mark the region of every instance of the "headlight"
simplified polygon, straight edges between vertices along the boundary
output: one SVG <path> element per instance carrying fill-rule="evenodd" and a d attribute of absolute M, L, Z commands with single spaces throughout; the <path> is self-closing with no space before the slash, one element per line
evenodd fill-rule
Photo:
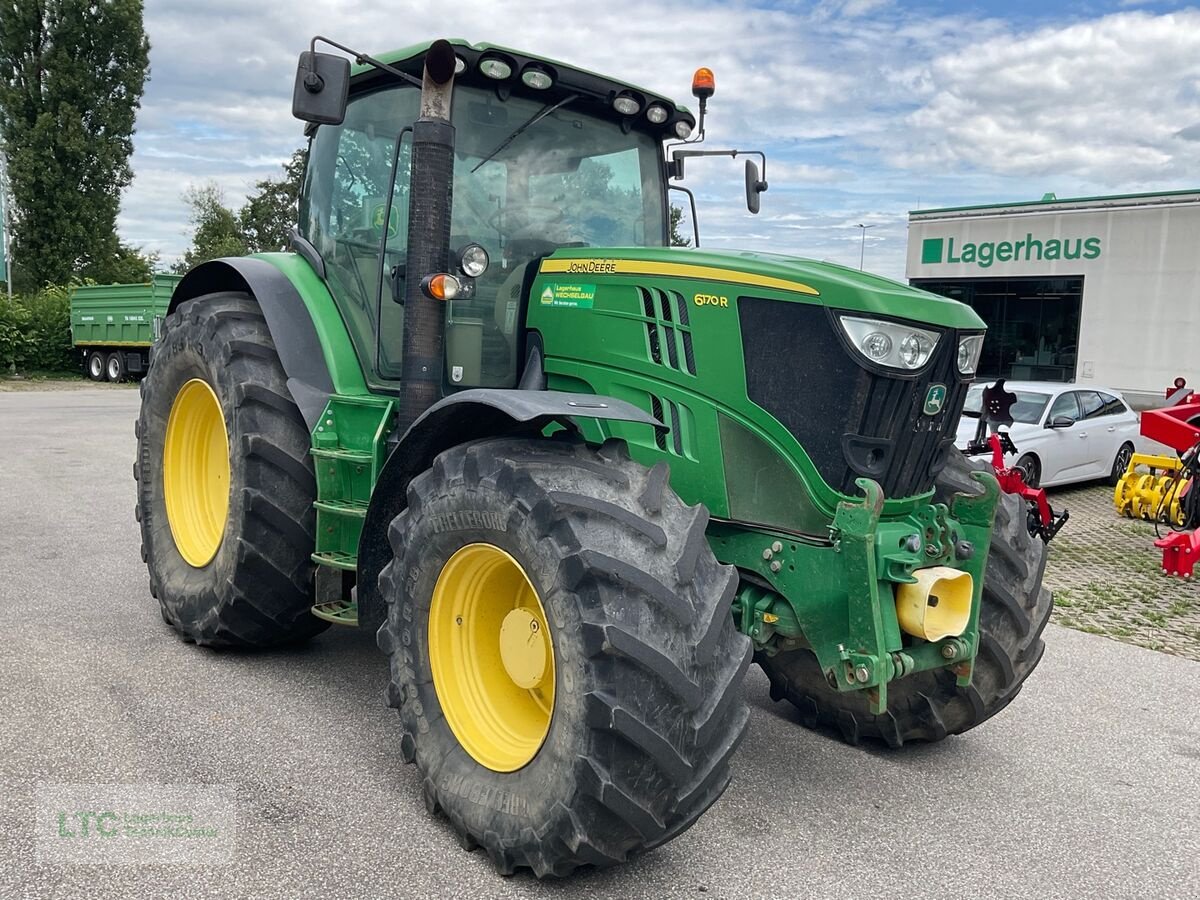
<path fill-rule="evenodd" d="M 845 316 L 840 316 L 842 327 L 851 343 L 861 354 L 872 362 L 892 368 L 907 370 L 918 370 L 927 363 L 938 343 L 940 336 L 937 332 L 920 329 L 904 323 Z"/>
<path fill-rule="evenodd" d="M 476 278 L 482 275 L 487 269 L 490 262 L 488 253 L 482 246 L 476 243 L 468 243 L 459 252 L 459 268 L 462 273 L 472 278 Z"/>
<path fill-rule="evenodd" d="M 976 370 L 981 353 L 985 335 L 977 334 L 962 337 L 959 342 L 957 356 L 957 363 L 958 369 L 963 375 L 973 374 Z"/>

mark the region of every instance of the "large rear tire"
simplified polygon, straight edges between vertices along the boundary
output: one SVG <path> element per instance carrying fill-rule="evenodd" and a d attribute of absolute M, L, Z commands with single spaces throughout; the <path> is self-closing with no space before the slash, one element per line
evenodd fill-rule
<path fill-rule="evenodd" d="M 848 742 L 881 741 L 894 748 L 911 741 L 935 741 L 970 730 L 1005 708 L 1014 699 L 1045 651 L 1041 636 L 1052 610 L 1052 594 L 1041 585 L 1047 553 L 1043 541 L 1029 536 L 1025 505 L 1017 496 L 1001 493 L 985 576 L 980 617 L 981 642 L 971 686 L 958 688 L 955 676 L 947 670 L 916 673 L 888 685 L 888 711 L 882 715 L 872 715 L 863 692 L 841 693 L 830 689 L 812 651 L 801 650 L 769 656 L 760 652 L 755 657 L 770 678 L 772 699 L 792 701 L 806 727 L 832 730 Z M 937 480 L 935 501 L 949 503 L 955 493 L 977 493 L 978 487 L 968 476 L 973 469 L 991 469 L 986 464 L 969 462 L 959 451 L 955 451 Z"/>
<path fill-rule="evenodd" d="M 388 701 L 400 711 L 403 759 L 419 767 L 427 808 L 445 813 L 467 849 L 482 846 L 503 875 L 528 866 L 540 877 L 566 875 L 583 864 L 610 865 L 668 841 L 689 827 L 722 794 L 730 779 L 729 763 L 749 717 L 740 695 L 740 683 L 751 661 L 750 642 L 735 629 L 730 609 L 738 574 L 715 560 L 704 536 L 709 515 L 703 507 L 686 507 L 667 485 L 668 467 L 642 468 L 615 442 L 596 449 L 568 441 L 491 439 L 447 450 L 408 489 L 408 507 L 389 527 L 395 557 L 379 577 L 389 614 L 377 637 L 392 664 Z M 505 629 L 518 626 L 536 652 L 515 658 Z"/>
<path fill-rule="evenodd" d="M 187 640 L 214 647 L 263 647 L 303 641 L 329 626 L 310 614 L 312 602 L 315 485 L 306 426 L 286 386 L 286 379 L 260 308 L 247 295 L 222 292 L 187 301 L 165 320 L 165 332 L 146 377 L 141 382 L 142 406 L 136 429 L 139 449 L 133 472 L 138 483 L 137 511 L 152 595 L 160 601 L 163 618 Z"/>

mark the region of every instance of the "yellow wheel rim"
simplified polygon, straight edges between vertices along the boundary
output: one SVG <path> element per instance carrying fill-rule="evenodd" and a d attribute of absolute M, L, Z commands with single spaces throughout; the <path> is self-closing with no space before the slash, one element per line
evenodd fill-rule
<path fill-rule="evenodd" d="M 513 772 L 526 765 L 537 755 L 549 730 L 554 705 L 555 665 L 552 641 L 543 605 L 522 566 L 507 552 L 490 544 L 478 543 L 461 547 L 445 564 L 434 587 L 429 618 L 429 656 L 435 691 L 450 728 L 465 751 L 482 766 L 497 772 Z"/>
<path fill-rule="evenodd" d="M 203 379 L 192 379 L 182 386 L 174 400 L 168 417 L 163 454 L 163 484 L 167 518 L 176 547 L 186 562 L 197 569 L 212 561 L 221 544 L 228 510 L 230 477 L 229 444 L 221 405 L 211 386 Z"/>

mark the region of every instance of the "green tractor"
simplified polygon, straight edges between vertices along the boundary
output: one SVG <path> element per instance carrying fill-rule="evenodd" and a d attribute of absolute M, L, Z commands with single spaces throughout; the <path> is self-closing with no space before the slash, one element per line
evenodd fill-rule
<path fill-rule="evenodd" d="M 391 664 L 387 698 L 400 717 L 399 755 L 417 767 L 428 810 L 445 814 L 467 849 L 482 847 L 501 874 L 527 866 L 539 877 L 622 861 L 680 835 L 723 793 L 748 716 L 740 683 L 753 660 L 769 674 L 772 697 L 794 703 L 802 722 L 856 743 L 935 741 L 977 726 L 1011 701 L 1039 660 L 1052 598 L 1041 586 L 1045 547 L 1029 537 L 1021 503 L 967 463 L 951 444 L 985 327 L 966 305 L 841 266 L 763 253 L 670 248 L 668 186 L 688 157 L 738 152 L 698 150 L 712 73 L 698 72 L 699 118 L 666 98 L 624 82 L 507 48 L 439 40 L 376 58 L 315 52 L 302 53 L 293 103 L 311 141 L 292 252 L 215 260 L 192 269 L 177 287 L 142 390 L 136 471 L 143 558 L 164 619 L 187 640 L 219 649 L 294 645 L 335 624 L 373 628 Z M 765 160 L 746 166 L 751 212 L 765 187 Z"/>

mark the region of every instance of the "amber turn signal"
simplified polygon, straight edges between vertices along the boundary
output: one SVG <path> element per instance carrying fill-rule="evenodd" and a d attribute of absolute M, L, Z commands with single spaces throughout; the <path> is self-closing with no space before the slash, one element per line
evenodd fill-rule
<path fill-rule="evenodd" d="M 432 299 L 443 301 L 452 300 L 460 294 L 462 286 L 458 279 L 449 274 L 440 273 L 427 276 L 422 280 L 421 287 L 424 294 Z"/>

